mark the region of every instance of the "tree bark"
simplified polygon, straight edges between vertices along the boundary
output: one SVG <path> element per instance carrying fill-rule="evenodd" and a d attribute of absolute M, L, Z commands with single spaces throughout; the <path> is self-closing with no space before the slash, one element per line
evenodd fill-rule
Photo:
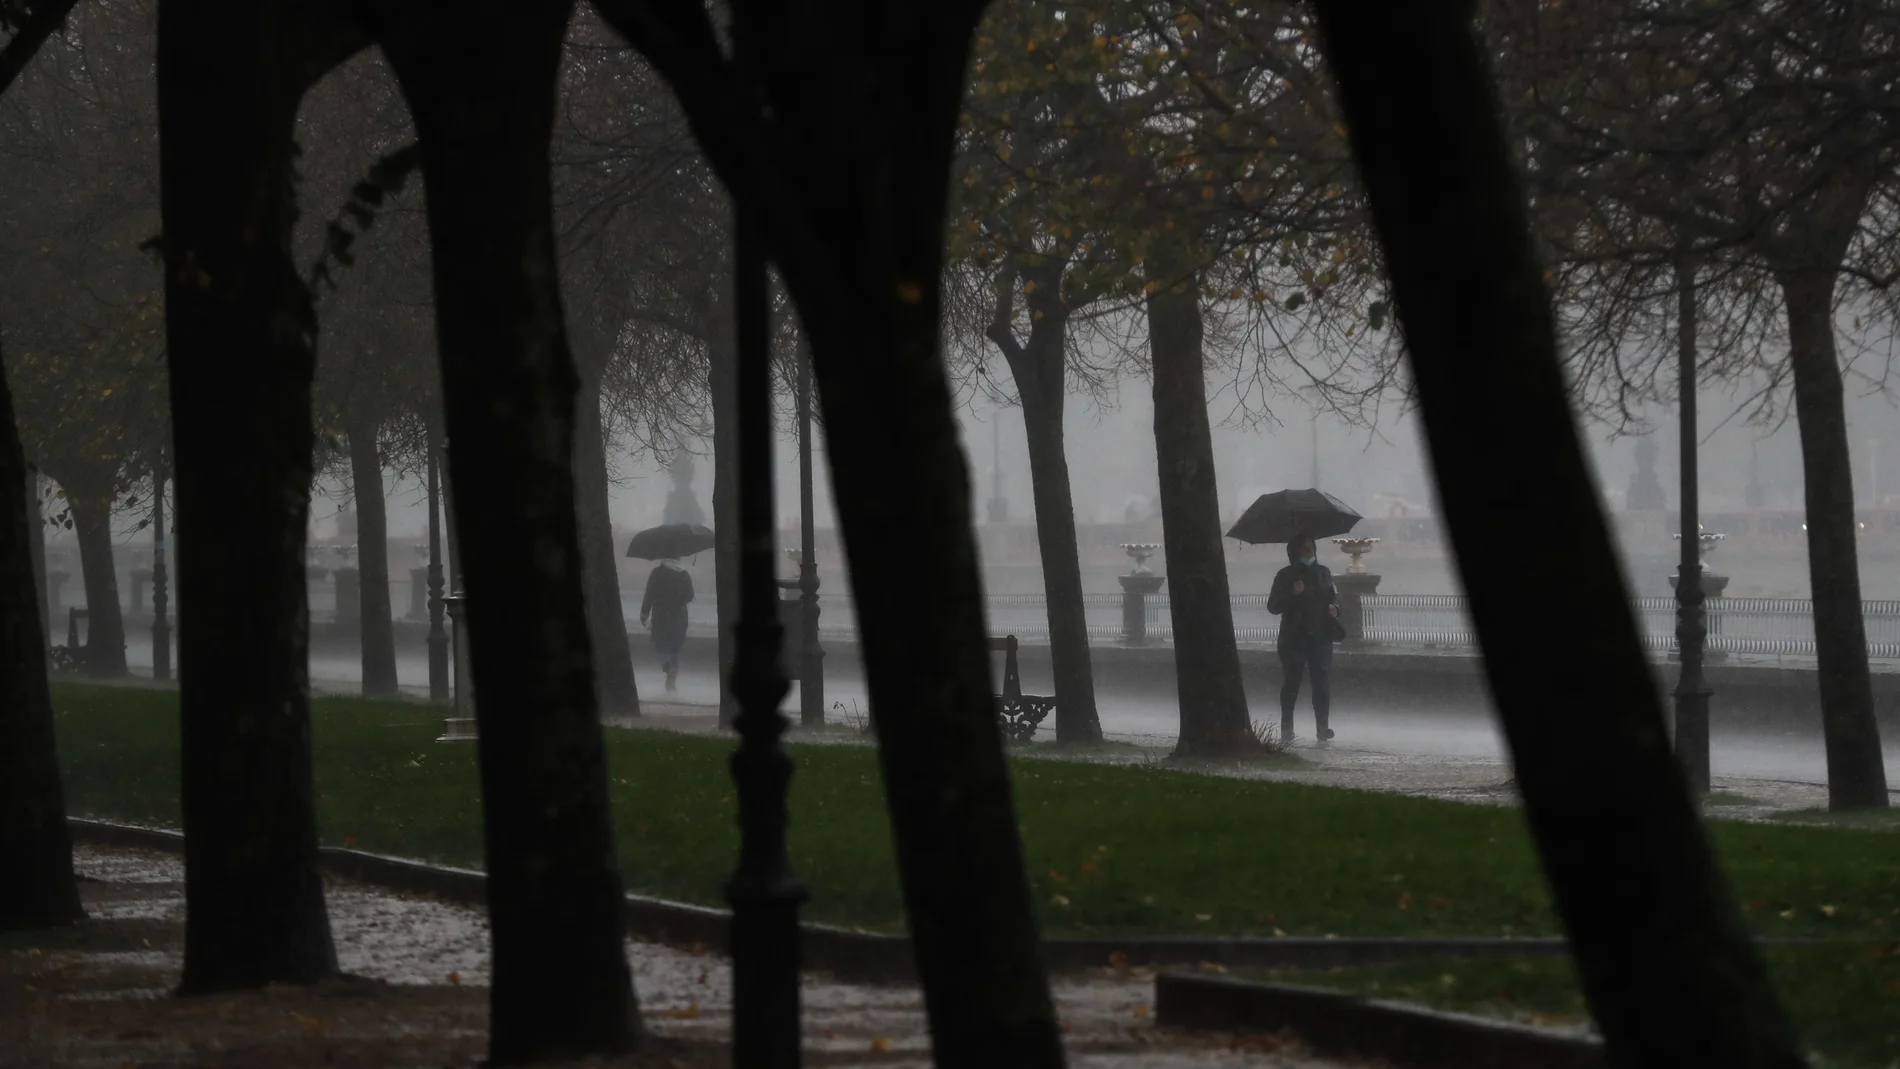
<path fill-rule="evenodd" d="M 612 837 L 604 751 L 596 699 L 573 478 L 576 373 L 564 326 L 557 273 L 549 157 L 558 67 L 572 2 L 534 5 L 480 0 L 449 10 L 380 3 L 382 43 L 415 116 L 426 188 L 457 523 L 463 556 L 480 735 L 478 745 L 493 952 L 489 1060 L 500 1065 L 623 1052 L 639 1039 L 633 989 L 624 951 L 624 904 Z"/>
<path fill-rule="evenodd" d="M 397 693 L 398 685 L 388 566 L 387 512 L 378 442 L 379 419 L 365 418 L 347 430 L 357 525 L 360 594 L 360 637 L 363 695 L 385 696 Z"/>
<path fill-rule="evenodd" d="M 1203 325 L 1197 280 L 1158 288 L 1147 300 L 1153 385 L 1155 437 L 1179 706 L 1180 730 L 1177 752 L 1185 756 L 1241 753 L 1254 743 L 1235 636 L 1204 382 Z"/>
<path fill-rule="evenodd" d="M 862 653 L 899 869 L 937 1067 L 1060 1067 L 1064 1056 L 1043 960 L 991 686 L 992 674 L 967 470 L 938 342 L 947 188 L 977 5 L 872 5 L 851 33 L 792 11 L 742 6 L 734 38 L 757 42 L 769 118 L 742 96 L 736 114 L 717 99 L 725 79 L 710 25 L 695 15 L 688 27 L 700 49 L 649 21 L 647 6 L 610 0 L 596 7 L 673 82 L 715 166 L 747 213 L 762 221 L 770 251 L 810 339 L 840 526 L 862 633 Z M 772 154 L 772 142 L 797 149 Z"/>
<path fill-rule="evenodd" d="M 24 515 L 28 526 L 27 545 L 31 558 L 31 568 L 42 638 L 50 633 L 50 607 L 48 603 L 46 556 L 45 519 L 43 515 L 40 494 L 39 473 L 28 463 L 24 468 Z"/>
<path fill-rule="evenodd" d="M 737 385 L 737 348 L 731 316 L 720 314 L 732 308 L 731 300 L 716 300 L 712 286 L 695 308 L 709 339 L 709 383 L 713 428 L 713 488 L 715 587 L 721 727 L 732 728 L 740 710 L 731 689 L 731 676 L 737 652 L 735 627 L 740 613 L 740 567 Z M 730 271 L 721 271 L 716 293 L 729 296 L 731 289 Z"/>
<path fill-rule="evenodd" d="M 610 512 L 606 444 L 601 412 L 601 388 L 599 378 L 583 376 L 582 388 L 577 399 L 574 456 L 574 472 L 584 579 L 584 596 L 593 648 L 596 687 L 602 711 L 638 716 L 640 710 L 629 635 L 622 606 L 620 580 Z"/>
<path fill-rule="evenodd" d="M 303 93 L 321 74 L 365 44 L 356 28 L 328 6 L 284 0 L 164 4 L 159 7 L 157 53 L 161 197 L 176 510 L 182 790 L 187 909 L 183 993 L 321 980 L 337 972 L 319 869 L 308 699 L 308 612 L 304 554 L 313 463 L 312 388 L 316 319 L 292 253 L 297 111 Z"/>
<path fill-rule="evenodd" d="M 1099 742 L 1102 736 L 1095 695 L 1072 492 L 1064 442 L 1064 409 L 1066 397 L 1066 328 L 1069 310 L 1060 292 L 1060 269 L 1028 274 L 1036 284 L 1026 298 L 1032 314 L 1028 342 L 1018 344 L 1010 327 L 1005 295 L 999 292 L 999 314 L 987 333 L 1008 362 L 1023 408 L 1050 637 L 1058 743 Z M 1003 282 L 1013 290 L 1013 279 Z"/>
<path fill-rule="evenodd" d="M 47 643 L 34 604 L 31 544 L 40 534 L 37 488 L 22 451 L 9 385 L 0 371 L 0 559 L 0 870 L 0 931 L 70 925 L 85 918 L 72 867 L 72 845 L 64 808 L 47 674 Z"/>
<path fill-rule="evenodd" d="M 1634 1066 L 1714 1065 L 1792 1069 L 1804 1061 L 1705 836 L 1670 748 L 1658 691 L 1644 657 L 1610 535 L 1569 408 L 1549 302 L 1469 3 L 1383 4 L 1373 18 L 1358 4 L 1324 0 L 1317 7 L 1327 61 L 1336 75 L 1351 142 L 1385 251 L 1446 516 L 1531 828 L 1611 1064 Z M 1494 563 L 1498 532 L 1526 514 L 1540 517 L 1540 535 L 1502 568 Z"/>
<path fill-rule="evenodd" d="M 1857 557 L 1857 528 L 1842 379 L 1833 336 L 1834 273 L 1829 269 L 1780 274 L 1789 327 L 1790 358 L 1802 455 L 1818 677 L 1831 811 L 1882 808 L 1890 803 L 1873 699 Z"/>
<path fill-rule="evenodd" d="M 111 527 L 111 513 L 116 494 L 113 473 L 107 466 L 89 463 L 71 463 L 60 467 L 81 559 L 82 578 L 87 602 L 85 673 L 104 678 L 119 678 L 128 675 L 125 628 L 116 574 Z"/>

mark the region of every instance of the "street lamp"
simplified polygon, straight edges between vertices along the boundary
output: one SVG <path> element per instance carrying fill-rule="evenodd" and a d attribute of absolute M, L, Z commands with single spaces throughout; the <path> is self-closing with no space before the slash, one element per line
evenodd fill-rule
<path fill-rule="evenodd" d="M 732 909 L 733 1063 L 761 1069 L 795 1069 L 800 1063 L 798 908 L 807 895 L 791 870 L 786 846 L 787 794 L 793 765 L 780 739 L 787 724 L 778 709 L 789 687 L 780 658 L 784 630 L 779 621 L 774 542 L 774 500 L 772 460 L 769 280 L 759 218 L 740 206 L 735 237 L 738 450 L 741 607 L 731 688 L 741 707 L 735 726 L 741 738 L 730 765 L 738 796 L 741 845 L 738 866 L 726 890 Z M 816 581 L 807 549 L 800 588 L 815 598 Z"/>
<path fill-rule="evenodd" d="M 1680 558 L 1677 580 L 1677 635 L 1681 669 L 1675 692 L 1676 722 L 1675 741 L 1677 757 L 1692 794 L 1706 795 L 1710 787 L 1709 709 L 1711 693 L 1703 672 L 1703 647 L 1707 632 L 1699 538 L 1696 409 L 1696 305 L 1693 261 L 1684 253 L 1676 260 L 1675 271 L 1678 288 L 1678 325 L 1681 523 Z"/>
<path fill-rule="evenodd" d="M 444 704 L 450 700 L 450 689 L 448 656 L 449 640 L 444 627 L 444 582 L 441 547 L 439 464 L 434 432 L 428 434 L 427 453 L 428 549 L 429 558 L 427 571 L 429 627 L 427 646 L 430 701 Z"/>
<path fill-rule="evenodd" d="M 168 681 L 171 677 L 171 628 L 168 621 L 168 571 L 166 561 L 167 546 L 164 501 L 166 477 L 162 466 L 154 469 L 153 528 L 154 555 L 152 573 L 153 622 L 152 627 L 153 659 L 153 678 L 157 681 Z"/>
<path fill-rule="evenodd" d="M 811 428 L 811 366 L 808 346 L 801 343 L 797 397 L 797 411 L 801 516 L 801 555 L 798 585 L 800 592 L 801 645 L 799 669 L 801 724 L 805 726 L 822 726 L 825 718 L 823 663 L 824 653 L 819 643 L 818 626 L 820 611 L 817 592 L 820 586 L 815 556 L 814 503 Z"/>

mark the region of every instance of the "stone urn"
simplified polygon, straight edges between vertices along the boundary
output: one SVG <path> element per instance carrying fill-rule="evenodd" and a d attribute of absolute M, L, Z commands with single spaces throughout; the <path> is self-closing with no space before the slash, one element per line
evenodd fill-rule
<path fill-rule="evenodd" d="M 1131 572 L 1118 577 L 1123 593 L 1122 605 L 1123 623 L 1122 644 L 1128 646 L 1144 646 L 1148 644 L 1146 617 L 1146 601 L 1149 596 L 1159 592 L 1165 582 L 1165 576 L 1153 574 L 1147 565 L 1147 560 L 1163 547 L 1158 544 L 1136 543 L 1119 546 L 1136 562 Z"/>

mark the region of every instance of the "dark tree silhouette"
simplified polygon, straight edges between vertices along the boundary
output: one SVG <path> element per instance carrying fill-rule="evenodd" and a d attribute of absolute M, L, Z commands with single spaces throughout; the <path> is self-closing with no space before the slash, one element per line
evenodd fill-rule
<path fill-rule="evenodd" d="M 706 8 L 691 0 L 603 0 L 595 6 L 671 83 L 709 161 L 742 211 L 765 221 L 765 241 L 809 339 L 841 529 L 863 636 L 863 657 L 901 878 L 938 1066 L 1059 1066 L 1062 1053 L 1039 944 L 993 698 L 967 466 L 961 450 L 938 339 L 947 189 L 972 32 L 984 5 L 976 0 L 926 6 L 896 0 L 738 7 L 743 39 L 761 42 L 762 85 L 737 78 Z"/>
<path fill-rule="evenodd" d="M 186 842 L 186 943 L 182 990 L 189 993 L 323 979 L 337 971 L 319 871 L 308 701 L 308 624 L 304 551 L 313 460 L 312 389 L 316 327 L 310 296 L 293 260 L 295 128 L 300 100 L 318 77 L 369 43 L 340 4 L 293 0 L 232 0 L 224 3 L 164 3 L 158 11 L 157 65 L 167 342 L 174 434 L 181 699 L 181 803 Z"/>
<path fill-rule="evenodd" d="M 1325 54 L 1337 80 L 1353 146 L 1386 254 L 1442 500 L 1531 827 L 1612 1063 L 1792 1068 L 1804 1064 L 1676 767 L 1607 528 L 1568 406 L 1549 300 L 1531 244 L 1527 214 L 1468 2 L 1362 5 L 1326 0 L 1318 5 Z M 1546 536 L 1505 570 L 1487 563 L 1499 524 L 1527 511 L 1544 518 Z M 1533 616 L 1555 627 L 1525 628 Z"/>
<path fill-rule="evenodd" d="M 11 388 L 0 370 L 0 866 L 8 873 L 0 882 L 0 930 L 73 924 L 84 917 L 71 864 L 72 849 L 60 780 L 47 673 L 47 648 L 44 630 L 44 583 L 36 576 L 35 549 L 42 535 L 35 481 L 22 449 Z M 64 23 L 76 0 L 29 4 L 16 0 L 0 0 L 0 29 L 11 34 L 0 51 L 0 97 L 5 93 L 43 43 Z"/>
<path fill-rule="evenodd" d="M 559 66 L 572 4 L 482 0 L 455 4 L 376 3 L 377 35 L 415 115 L 430 227 L 452 483 L 471 633 L 471 664 L 479 700 L 479 758 L 494 968 L 490 1020 L 490 1059 L 503 1065 L 622 1052 L 638 1042 L 638 1018 L 625 956 L 622 888 L 612 843 L 604 748 L 594 687 L 573 474 L 577 374 L 566 335 L 556 261 L 550 152 Z"/>

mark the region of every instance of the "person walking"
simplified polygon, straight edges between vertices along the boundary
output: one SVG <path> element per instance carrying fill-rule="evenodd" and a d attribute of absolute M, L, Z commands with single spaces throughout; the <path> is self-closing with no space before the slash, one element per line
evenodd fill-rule
<path fill-rule="evenodd" d="M 644 626 L 651 620 L 650 635 L 665 674 L 665 688 L 668 693 L 675 693 L 679 658 L 682 650 L 688 624 L 687 605 L 695 599 L 692 579 L 677 559 L 662 559 L 649 575 L 639 617 Z"/>
<path fill-rule="evenodd" d="M 1344 637 L 1338 618 L 1337 596 L 1329 569 L 1317 562 L 1315 540 L 1301 533 L 1287 543 L 1289 565 L 1279 571 L 1273 581 L 1267 605 L 1269 613 L 1282 616 L 1277 648 L 1283 671 L 1281 694 L 1281 740 L 1290 743 L 1294 737 L 1294 713 L 1303 674 L 1312 675 L 1312 699 L 1317 739 L 1323 744 L 1335 736 L 1329 725 L 1330 699 L 1330 677 L 1334 641 Z"/>

